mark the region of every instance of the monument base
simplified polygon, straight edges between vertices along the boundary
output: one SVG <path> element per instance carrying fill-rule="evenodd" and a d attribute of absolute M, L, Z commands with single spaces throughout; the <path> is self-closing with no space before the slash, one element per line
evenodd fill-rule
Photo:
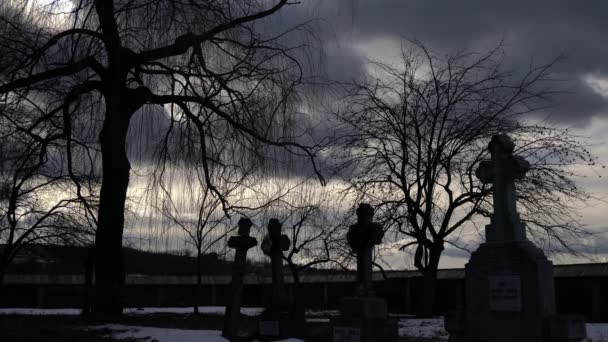
<path fill-rule="evenodd" d="M 553 271 L 553 265 L 545 256 L 543 252 L 528 240 L 519 241 L 485 242 L 473 253 L 469 262 L 465 267 L 466 279 L 466 311 L 445 316 L 446 330 L 451 333 L 450 341 L 455 342 L 465 341 L 470 342 L 487 341 L 498 342 L 581 341 L 585 328 L 577 320 L 555 315 L 555 301 Z M 565 325 L 571 327 L 559 330 Z"/>
<path fill-rule="evenodd" d="M 259 340 L 263 342 L 277 340 L 286 338 L 290 336 L 290 317 L 289 312 L 285 311 L 276 312 L 276 311 L 265 310 L 259 317 L 258 326 L 258 334 Z"/>
<path fill-rule="evenodd" d="M 374 297 L 348 297 L 341 300 L 341 305 L 340 316 L 331 319 L 331 333 L 333 342 L 378 342 L 383 341 L 390 342 L 394 342 L 398 341 L 398 327 L 396 319 L 387 318 L 386 302 L 383 299 Z"/>

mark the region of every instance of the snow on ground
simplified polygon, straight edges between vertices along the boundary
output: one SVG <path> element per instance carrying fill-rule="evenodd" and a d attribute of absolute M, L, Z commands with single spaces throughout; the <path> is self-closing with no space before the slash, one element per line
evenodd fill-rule
<path fill-rule="evenodd" d="M 0 308 L 0 314 L 38 315 L 78 315 L 81 313 L 81 309 L 74 308 L 56 309 L 17 308 Z M 134 315 L 162 313 L 189 314 L 193 312 L 193 307 L 148 307 L 146 308 L 125 308 L 124 313 L 128 315 Z M 206 314 L 223 315 L 225 310 L 225 306 L 205 306 L 203 307 L 199 307 L 199 312 Z M 261 308 L 241 308 L 241 313 L 248 316 L 255 316 L 260 314 L 264 310 Z"/>
<path fill-rule="evenodd" d="M 587 329 L 587 334 L 589 341 L 596 342 L 608 342 L 608 323 L 589 323 L 585 325 Z"/>
<path fill-rule="evenodd" d="M 448 337 L 448 333 L 444 330 L 443 318 L 435 318 L 431 319 L 399 319 L 399 336 L 416 337 L 422 337 L 431 338 L 438 341 L 447 341 Z M 608 342 L 608 323 L 587 323 L 586 326 L 588 338 L 584 341 L 589 342 Z"/>
<path fill-rule="evenodd" d="M 430 338 L 436 339 L 438 341 L 447 341 L 448 337 L 448 333 L 445 331 L 442 318 L 433 318 L 431 319 L 400 319 L 398 323 L 399 329 L 399 336 Z"/>
<path fill-rule="evenodd" d="M 107 325 L 90 326 L 87 330 L 97 331 L 99 334 L 117 339 L 137 339 L 142 341 L 171 342 L 230 342 L 222 337 L 220 331 L 212 330 L 196 330 L 176 329 L 160 328 L 114 324 L 105 324 Z M 276 341 L 279 342 L 304 342 L 299 339 L 291 338 L 286 340 Z"/>
<path fill-rule="evenodd" d="M 330 321 L 330 319 L 328 318 L 305 318 L 306 322 L 311 323 L 329 323 Z"/>
<path fill-rule="evenodd" d="M 148 327 L 123 325 L 117 324 L 106 324 L 108 325 L 91 326 L 87 329 L 95 331 L 103 331 L 102 335 L 118 339 L 142 339 L 142 341 L 173 342 L 227 342 L 228 340 L 222 337 L 220 331 L 206 330 L 195 330 L 175 329 Z"/>
<path fill-rule="evenodd" d="M 141 339 L 142 341 L 175 342 L 228 342 L 221 335 L 221 331 L 207 330 L 190 330 L 161 328 L 134 326 L 115 324 L 106 324 L 108 325 L 91 326 L 87 329 L 98 331 L 103 335 L 119 339 Z M 447 332 L 444 330 L 442 318 L 435 318 L 431 319 L 401 319 L 399 322 L 399 336 L 430 338 L 437 341 L 447 341 L 448 337 Z M 608 342 L 608 323 L 595 323 L 587 325 L 588 342 Z M 277 342 L 302 342 L 302 340 L 291 338 Z"/>
<path fill-rule="evenodd" d="M 54 309 L 47 309 L 25 308 L 0 308 L 0 314 L 6 314 L 29 315 L 81 315 L 81 309 L 72 308 Z"/>
<path fill-rule="evenodd" d="M 133 315 L 142 314 L 165 313 L 185 314 L 189 314 L 193 312 L 193 307 L 171 307 L 167 308 L 159 307 L 148 307 L 146 308 L 126 308 L 124 311 L 125 314 Z M 203 306 L 199 308 L 199 312 L 203 314 L 224 315 L 225 311 L 225 306 Z M 241 313 L 248 316 L 255 316 L 261 314 L 264 308 L 251 308 L 243 307 L 241 309 Z"/>
<path fill-rule="evenodd" d="M 325 317 L 335 316 L 339 315 L 339 311 L 337 310 L 306 310 L 306 316 Z"/>
<path fill-rule="evenodd" d="M 109 329 L 115 331 L 115 337 L 123 338 L 128 337 L 137 338 L 152 337 L 160 342 L 188 341 L 199 341 L 204 342 L 227 341 L 220 336 L 220 331 L 190 330 L 114 325 L 89 327 L 93 329 Z M 423 319 L 409 318 L 405 315 L 389 315 L 399 318 L 399 336 L 432 338 L 441 341 L 447 340 L 448 335 L 444 328 L 442 318 Z M 13 308 L 1 308 L 0 314 L 43 315 L 79 315 L 81 311 L 75 308 L 55 309 Z M 159 313 L 190 314 L 193 307 L 171 307 L 165 308 L 150 307 L 146 308 L 125 308 L 125 315 L 139 315 Z M 608 323 L 587 323 L 587 342 L 608 342 Z M 329 322 L 329 317 L 339 315 L 338 311 L 332 310 L 317 311 L 307 310 L 307 322 Z M 198 308 L 201 313 L 223 315 L 225 310 L 223 306 L 206 306 Z M 260 315 L 262 308 L 241 308 L 241 313 L 250 316 Z M 283 342 L 295 342 L 300 340 L 290 339 Z"/>

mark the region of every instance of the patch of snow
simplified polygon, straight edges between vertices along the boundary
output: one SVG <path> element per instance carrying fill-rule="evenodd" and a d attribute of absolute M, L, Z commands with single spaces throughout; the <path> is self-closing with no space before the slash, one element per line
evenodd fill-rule
<path fill-rule="evenodd" d="M 431 319 L 399 319 L 399 336 L 404 337 L 416 337 L 431 338 L 443 341 L 447 340 L 449 336 L 447 332 L 444 328 L 444 323 L 443 318 L 435 318 Z M 584 341 L 589 342 L 608 342 L 608 323 L 586 323 L 586 329 L 588 338 Z"/>
<path fill-rule="evenodd" d="M 81 313 L 81 309 L 77 308 L 48 309 L 26 308 L 0 308 L 0 314 L 26 315 L 78 315 Z"/>
<path fill-rule="evenodd" d="M 306 316 L 336 316 L 340 314 L 338 310 L 306 310 Z"/>
<path fill-rule="evenodd" d="M 399 329 L 399 336 L 404 337 L 410 337 L 431 338 L 443 341 L 447 341 L 449 336 L 447 332 L 444 328 L 443 318 L 434 318 L 430 319 L 400 319 L 398 323 Z"/>
<path fill-rule="evenodd" d="M 78 315 L 82 313 L 80 308 L 43 309 L 33 308 L 0 308 L 0 314 L 33 315 Z M 147 307 L 145 308 L 124 308 L 124 314 L 129 315 L 139 315 L 159 313 L 188 314 L 193 312 L 193 307 Z M 204 306 L 199 308 L 199 312 L 205 314 L 220 315 L 224 315 L 225 310 L 225 306 Z M 248 316 L 255 316 L 261 314 L 264 308 L 241 308 L 241 313 Z"/>
<path fill-rule="evenodd" d="M 328 318 L 305 318 L 306 322 L 315 323 L 329 323 L 330 321 L 330 319 Z"/>
<path fill-rule="evenodd" d="M 608 342 L 608 323 L 587 323 L 586 325 L 588 340 L 590 342 Z"/>
<path fill-rule="evenodd" d="M 90 326 L 86 330 L 93 331 L 99 334 L 117 339 L 135 339 L 143 341 L 170 342 L 230 342 L 221 336 L 221 331 L 215 330 L 199 330 L 177 329 L 162 328 L 139 326 L 135 326 L 116 324 L 108 324 L 104 325 Z M 302 339 L 290 338 L 275 342 L 304 342 Z"/>
<path fill-rule="evenodd" d="M 88 330 L 100 332 L 102 335 L 118 339 L 140 339 L 144 341 L 171 342 L 230 342 L 222 337 L 220 331 L 210 330 L 197 330 L 175 329 L 125 325 L 117 324 L 105 324 L 107 325 L 89 326 Z"/>
<path fill-rule="evenodd" d="M 146 307 L 144 308 L 125 308 L 123 313 L 130 315 L 164 313 L 189 314 L 193 312 L 193 307 Z M 201 306 L 198 311 L 203 314 L 224 315 L 225 311 L 225 306 Z M 241 309 L 241 313 L 248 316 L 255 316 L 261 314 L 264 308 L 255 308 L 243 307 Z"/>

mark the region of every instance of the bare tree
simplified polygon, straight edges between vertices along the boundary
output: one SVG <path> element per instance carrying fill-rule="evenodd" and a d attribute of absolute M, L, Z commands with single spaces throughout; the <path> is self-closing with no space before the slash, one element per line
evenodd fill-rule
<path fill-rule="evenodd" d="M 71 187 L 71 180 L 63 165 L 65 156 L 60 153 L 63 149 L 62 131 L 53 126 L 50 121 L 38 120 L 36 111 L 40 109 L 23 103 L 18 97 L 0 105 L 0 242 L 0 286 L 2 285 L 5 273 L 12 261 L 27 245 L 35 243 L 57 243 L 82 244 L 92 240 L 94 230 L 87 224 L 82 203 Z"/>
<path fill-rule="evenodd" d="M 596 160 L 586 149 L 583 141 L 563 130 L 544 124 L 529 123 L 530 114 L 540 113 L 553 93 L 549 78 L 551 64 L 533 67 L 523 72 L 502 70 L 500 58 L 501 48 L 482 54 L 458 53 L 445 57 L 434 54 L 419 42 L 410 42 L 410 46 L 403 52 L 400 66 L 372 63 L 376 76 L 344 85 L 344 105 L 336 114 L 342 140 L 340 147 L 348 147 L 340 156 L 350 189 L 359 199 L 369 201 L 377 206 L 380 218 L 398 242 L 401 250 L 413 249 L 414 266 L 422 273 L 424 285 L 424 315 L 432 314 L 437 271 L 442 253 L 447 244 L 457 248 L 467 248 L 459 238 L 461 230 L 475 226 L 479 223 L 479 215 L 489 215 L 491 209 L 490 196 L 492 188 L 482 184 L 474 174 L 480 160 L 489 157 L 486 147 L 489 140 L 494 134 L 505 133 L 513 137 L 517 145 L 516 153 L 528 159 L 533 164 L 529 176 L 517 185 L 520 209 L 530 234 L 546 248 L 559 248 L 572 251 L 573 238 L 585 233 L 574 211 L 589 195 L 574 182 L 575 173 L 571 167 L 578 164 L 593 164 Z"/>
<path fill-rule="evenodd" d="M 234 229 L 230 224 L 229 219 L 222 207 L 222 201 L 230 202 L 233 207 L 239 203 L 246 188 L 246 179 L 249 175 L 247 171 L 240 168 L 230 168 L 226 166 L 214 165 L 206 170 L 200 167 L 191 167 L 173 168 L 156 173 L 151 189 L 153 196 L 153 203 L 164 218 L 163 226 L 169 231 L 177 227 L 185 235 L 187 240 L 194 248 L 196 252 L 196 267 L 197 285 L 193 307 L 194 313 L 198 315 L 201 293 L 201 278 L 203 271 L 201 267 L 201 257 L 210 251 L 223 252 L 217 248 Z M 210 179 L 215 189 L 211 189 L 208 185 L 206 177 Z M 222 248 L 225 253 L 226 248 Z"/>
<path fill-rule="evenodd" d="M 281 202 L 284 212 L 280 217 L 285 232 L 291 240 L 290 248 L 284 257 L 293 279 L 296 292 L 300 284 L 300 274 L 307 269 L 329 263 L 339 267 L 343 266 L 335 254 L 338 242 L 345 234 L 343 213 L 342 208 L 336 205 L 340 200 L 337 193 L 332 193 L 331 189 L 317 187 L 308 180 L 293 190 L 290 197 Z"/>
<path fill-rule="evenodd" d="M 102 177 L 95 243 L 96 300 L 94 311 L 99 314 L 120 315 L 122 311 L 122 292 L 124 281 L 122 246 L 125 206 L 131 166 L 126 147 L 131 118 L 144 107 L 161 106 L 175 108 L 171 114 L 189 121 L 199 129 L 197 133 L 204 136 L 206 120 L 210 117 L 220 136 L 225 128 L 236 132 L 243 147 L 253 152 L 261 144 L 276 146 L 313 158 L 313 149 L 283 137 L 281 127 L 285 126 L 294 92 L 301 79 L 301 67 L 291 55 L 291 47 L 281 44 L 288 41 L 283 36 L 296 28 L 274 34 L 268 31 L 262 35 L 255 23 L 270 17 L 289 4 L 288 0 L 264 1 L 196 1 L 178 2 L 171 0 L 138 1 L 126 0 L 81 0 L 70 2 L 51 1 L 47 8 L 55 8 L 55 15 L 49 17 L 39 3 L 23 0 L 11 0 L 1 5 L 12 12 L 1 17 L 3 29 L 12 33 L 0 35 L 0 45 L 7 54 L 2 60 L 0 94 L 27 96 L 33 102 L 50 104 L 46 112 L 61 111 L 68 154 L 77 143 L 74 138 L 80 128 L 78 122 L 88 123 L 90 133 L 98 137 L 98 149 L 101 154 L 100 169 Z M 100 104 L 87 116 L 72 107 L 80 101 Z M 222 197 L 206 175 L 208 186 L 217 196 Z M 67 90 L 58 94 L 48 91 L 57 85 Z M 205 174 L 211 161 L 203 157 Z M 225 209 L 229 205 L 222 199 L 222 205 Z"/>

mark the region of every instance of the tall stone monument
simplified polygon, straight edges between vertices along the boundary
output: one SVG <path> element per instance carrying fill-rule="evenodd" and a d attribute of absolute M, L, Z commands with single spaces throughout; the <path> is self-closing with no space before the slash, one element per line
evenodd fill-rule
<path fill-rule="evenodd" d="M 290 315 L 286 291 L 283 274 L 283 251 L 289 250 L 290 242 L 288 236 L 281 234 L 282 224 L 276 219 L 271 219 L 268 225 L 268 234 L 264 239 L 261 246 L 263 253 L 271 258 L 272 280 L 272 298 L 270 304 L 261 316 L 259 323 L 259 335 L 262 340 L 270 340 L 287 337 L 290 333 L 289 325 Z"/>
<path fill-rule="evenodd" d="M 239 326 L 240 310 L 243 292 L 243 280 L 245 272 L 247 250 L 257 245 L 257 240 L 253 237 L 249 236 L 252 223 L 248 218 L 241 218 L 238 223 L 238 235 L 230 237 L 228 241 L 228 247 L 235 250 L 235 256 L 232 268 L 232 281 L 230 287 L 230 300 L 225 310 L 224 327 L 221 335 L 232 341 L 237 340 L 238 336 Z"/>
<path fill-rule="evenodd" d="M 521 157 L 513 155 L 514 143 L 507 135 L 497 135 L 492 138 L 489 144 L 491 160 L 481 162 L 476 174 L 482 182 L 493 186 L 493 213 L 490 224 L 486 226 L 486 239 L 472 255 L 465 267 L 466 302 L 464 315 L 446 316 L 446 328 L 450 333 L 450 341 L 483 342 L 481 341 L 501 342 L 578 341 L 585 337 L 585 326 L 580 318 L 555 315 L 555 302 L 553 272 L 553 267 L 542 251 L 527 239 L 525 226 L 517 213 L 516 204 L 515 180 L 523 178 L 531 165 Z M 561 322 L 562 328 L 557 326 L 555 322 Z"/>
<path fill-rule="evenodd" d="M 357 285 L 355 296 L 343 298 L 341 302 L 340 316 L 331 320 L 333 342 L 348 342 L 397 341 L 398 332 L 396 320 L 387 318 L 386 300 L 375 296 L 372 281 L 372 255 L 374 246 L 381 243 L 384 233 L 380 224 L 373 222 L 374 209 L 368 204 L 362 203 L 357 210 L 357 223 L 350 227 L 347 234 L 347 241 L 357 257 Z"/>

